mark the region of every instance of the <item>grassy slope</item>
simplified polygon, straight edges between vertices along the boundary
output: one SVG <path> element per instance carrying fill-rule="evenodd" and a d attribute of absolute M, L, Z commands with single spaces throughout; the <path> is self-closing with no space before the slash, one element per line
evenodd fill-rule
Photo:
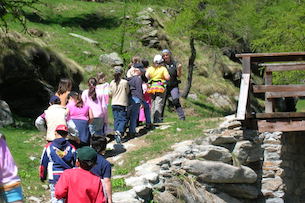
<path fill-rule="evenodd" d="M 37 14 L 29 10 L 28 17 L 28 29 L 34 28 L 43 31 L 46 35 L 43 37 L 35 40 L 42 41 L 49 47 L 54 50 L 77 62 L 82 66 L 93 65 L 93 70 L 85 70 L 85 79 L 99 71 L 103 71 L 110 75 L 109 67 L 105 66 L 99 62 L 98 58 L 102 53 L 120 52 L 120 44 L 123 32 L 122 19 L 124 11 L 124 4 L 119 1 L 113 1 L 104 3 L 64 0 L 42 0 L 43 4 L 39 6 Z M 114 165 L 113 170 L 115 175 L 126 174 L 133 171 L 133 168 L 146 160 L 159 156 L 169 150 L 171 145 L 176 142 L 194 138 L 203 135 L 203 129 L 214 127 L 218 121 L 203 120 L 204 118 L 224 116 L 226 112 L 211 105 L 204 102 L 206 97 L 203 94 L 207 91 L 211 91 L 211 85 L 204 85 L 206 88 L 201 88 L 203 83 L 210 84 L 215 82 L 215 78 L 210 79 L 202 77 L 198 75 L 202 66 L 207 66 L 209 58 L 203 54 L 206 50 L 198 46 L 198 67 L 194 73 L 194 83 L 192 88 L 192 92 L 196 93 L 200 100 L 182 100 L 183 105 L 186 109 L 188 119 L 184 122 L 179 121 L 174 113 L 166 112 L 165 122 L 177 122 L 166 130 L 154 130 L 147 135 L 140 138 L 144 140 L 147 145 L 135 151 L 124 153 L 125 164 L 120 166 Z M 33 195 L 39 197 L 48 198 L 49 193 L 43 189 L 38 177 L 38 168 L 40 155 L 44 142 L 43 137 L 35 130 L 30 130 L 23 128 L 4 128 L 0 130 L 8 136 L 8 143 L 19 167 L 20 175 L 22 179 L 26 198 Z M 133 55 L 138 55 L 150 59 L 159 52 L 153 49 L 149 49 L 138 45 L 135 33 L 138 27 L 133 21 L 126 21 L 127 30 L 123 53 L 123 56 L 128 62 Z M 177 39 L 172 36 L 173 44 L 173 51 L 186 68 L 189 54 L 188 39 L 186 38 Z M 136 13 L 149 6 L 136 3 L 127 3 L 126 15 L 130 16 L 134 18 Z M 90 38 L 99 42 L 99 46 L 95 46 L 82 40 L 69 35 L 70 31 Z M 123 179 L 113 180 L 114 190 L 122 190 L 125 188 Z M 9 24 L 12 30 L 22 30 L 20 25 L 13 22 Z M 149 5 L 162 15 L 160 7 L 153 5 Z M 92 55 L 87 55 L 82 52 L 89 51 Z M 33 161 L 28 157 L 37 157 Z M 220 89 L 227 89 L 222 87 L 220 85 Z M 216 81 L 222 84 L 221 80 Z"/>

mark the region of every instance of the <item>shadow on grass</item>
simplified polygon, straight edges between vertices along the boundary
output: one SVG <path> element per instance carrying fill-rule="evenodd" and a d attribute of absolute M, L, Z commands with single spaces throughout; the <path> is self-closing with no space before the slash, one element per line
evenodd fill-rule
<path fill-rule="evenodd" d="M 53 17 L 49 17 L 45 19 L 36 13 L 26 13 L 25 15 L 26 19 L 32 22 L 44 24 L 48 25 L 53 24 L 58 24 L 65 27 L 80 27 L 85 30 L 95 30 L 99 28 L 105 28 L 109 29 L 120 26 L 121 22 L 119 18 L 111 16 L 105 16 L 100 13 L 96 12 L 96 13 L 81 15 L 73 17 L 64 17 L 60 15 L 55 16 Z"/>
<path fill-rule="evenodd" d="M 228 110 L 221 110 L 212 106 L 207 105 L 203 103 L 196 101 L 192 101 L 190 100 L 191 103 L 201 108 L 208 110 L 210 113 L 211 111 L 211 114 L 217 113 L 219 115 L 224 116 L 228 115 L 232 113 L 232 111 Z"/>

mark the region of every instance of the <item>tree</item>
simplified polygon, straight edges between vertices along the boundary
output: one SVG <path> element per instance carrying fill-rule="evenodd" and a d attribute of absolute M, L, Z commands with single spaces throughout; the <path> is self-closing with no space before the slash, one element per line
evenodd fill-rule
<path fill-rule="evenodd" d="M 15 19 L 19 22 L 21 23 L 25 30 L 26 30 L 26 26 L 25 13 L 26 9 L 33 8 L 31 9 L 35 9 L 33 5 L 40 2 L 40 0 L 1 0 L 0 3 L 0 24 L 1 28 L 7 30 L 8 28 L 8 24 L 9 18 L 11 18 Z"/>
<path fill-rule="evenodd" d="M 196 57 L 196 50 L 194 44 L 195 39 L 192 37 L 191 36 L 190 41 L 191 55 L 189 59 L 188 68 L 187 85 L 186 85 L 184 90 L 181 96 L 186 99 L 189 93 L 191 88 L 193 75 L 193 71 L 195 64 L 194 64 Z"/>

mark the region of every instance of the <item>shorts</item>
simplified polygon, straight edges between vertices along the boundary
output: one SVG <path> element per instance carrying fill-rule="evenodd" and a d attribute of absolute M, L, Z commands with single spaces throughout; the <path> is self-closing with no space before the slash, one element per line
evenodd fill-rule
<path fill-rule="evenodd" d="M 8 202 L 13 202 L 23 200 L 23 197 L 22 190 L 21 186 L 17 186 L 19 187 L 16 187 L 12 189 L 4 191 L 1 191 L 0 196 L 0 200 L 5 200 L 3 201 L 10 203 Z"/>

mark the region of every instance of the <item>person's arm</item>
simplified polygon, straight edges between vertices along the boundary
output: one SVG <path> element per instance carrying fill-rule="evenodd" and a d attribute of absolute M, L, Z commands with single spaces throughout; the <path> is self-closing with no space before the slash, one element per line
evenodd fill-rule
<path fill-rule="evenodd" d="M 145 77 L 149 80 L 150 80 L 150 68 L 148 68 L 145 73 Z"/>
<path fill-rule="evenodd" d="M 47 155 L 47 148 L 50 143 L 48 144 L 44 147 L 44 149 L 42 153 L 41 160 L 39 168 L 39 173 L 40 179 L 41 181 L 45 181 L 47 176 L 47 168 L 49 161 L 49 159 Z"/>
<path fill-rule="evenodd" d="M 35 127 L 40 131 L 46 132 L 47 131 L 46 127 L 46 123 L 44 118 L 40 115 L 40 117 L 39 115 L 35 121 Z"/>
<path fill-rule="evenodd" d="M 170 75 L 166 68 L 164 66 L 164 76 L 165 80 L 170 80 Z"/>
<path fill-rule="evenodd" d="M 104 178 L 103 180 L 106 188 L 105 188 L 106 190 L 108 202 L 106 203 L 112 203 L 112 187 L 111 178 Z"/>
<path fill-rule="evenodd" d="M 59 199 L 67 198 L 68 190 L 68 184 L 66 178 L 66 174 L 64 173 L 63 172 L 55 186 L 55 196 L 58 200 Z"/>
<path fill-rule="evenodd" d="M 87 122 L 92 123 L 93 119 L 94 118 L 93 113 L 91 108 L 89 108 L 89 121 Z"/>
<path fill-rule="evenodd" d="M 182 74 L 182 65 L 180 64 L 178 64 L 177 69 L 177 76 L 180 78 Z"/>

